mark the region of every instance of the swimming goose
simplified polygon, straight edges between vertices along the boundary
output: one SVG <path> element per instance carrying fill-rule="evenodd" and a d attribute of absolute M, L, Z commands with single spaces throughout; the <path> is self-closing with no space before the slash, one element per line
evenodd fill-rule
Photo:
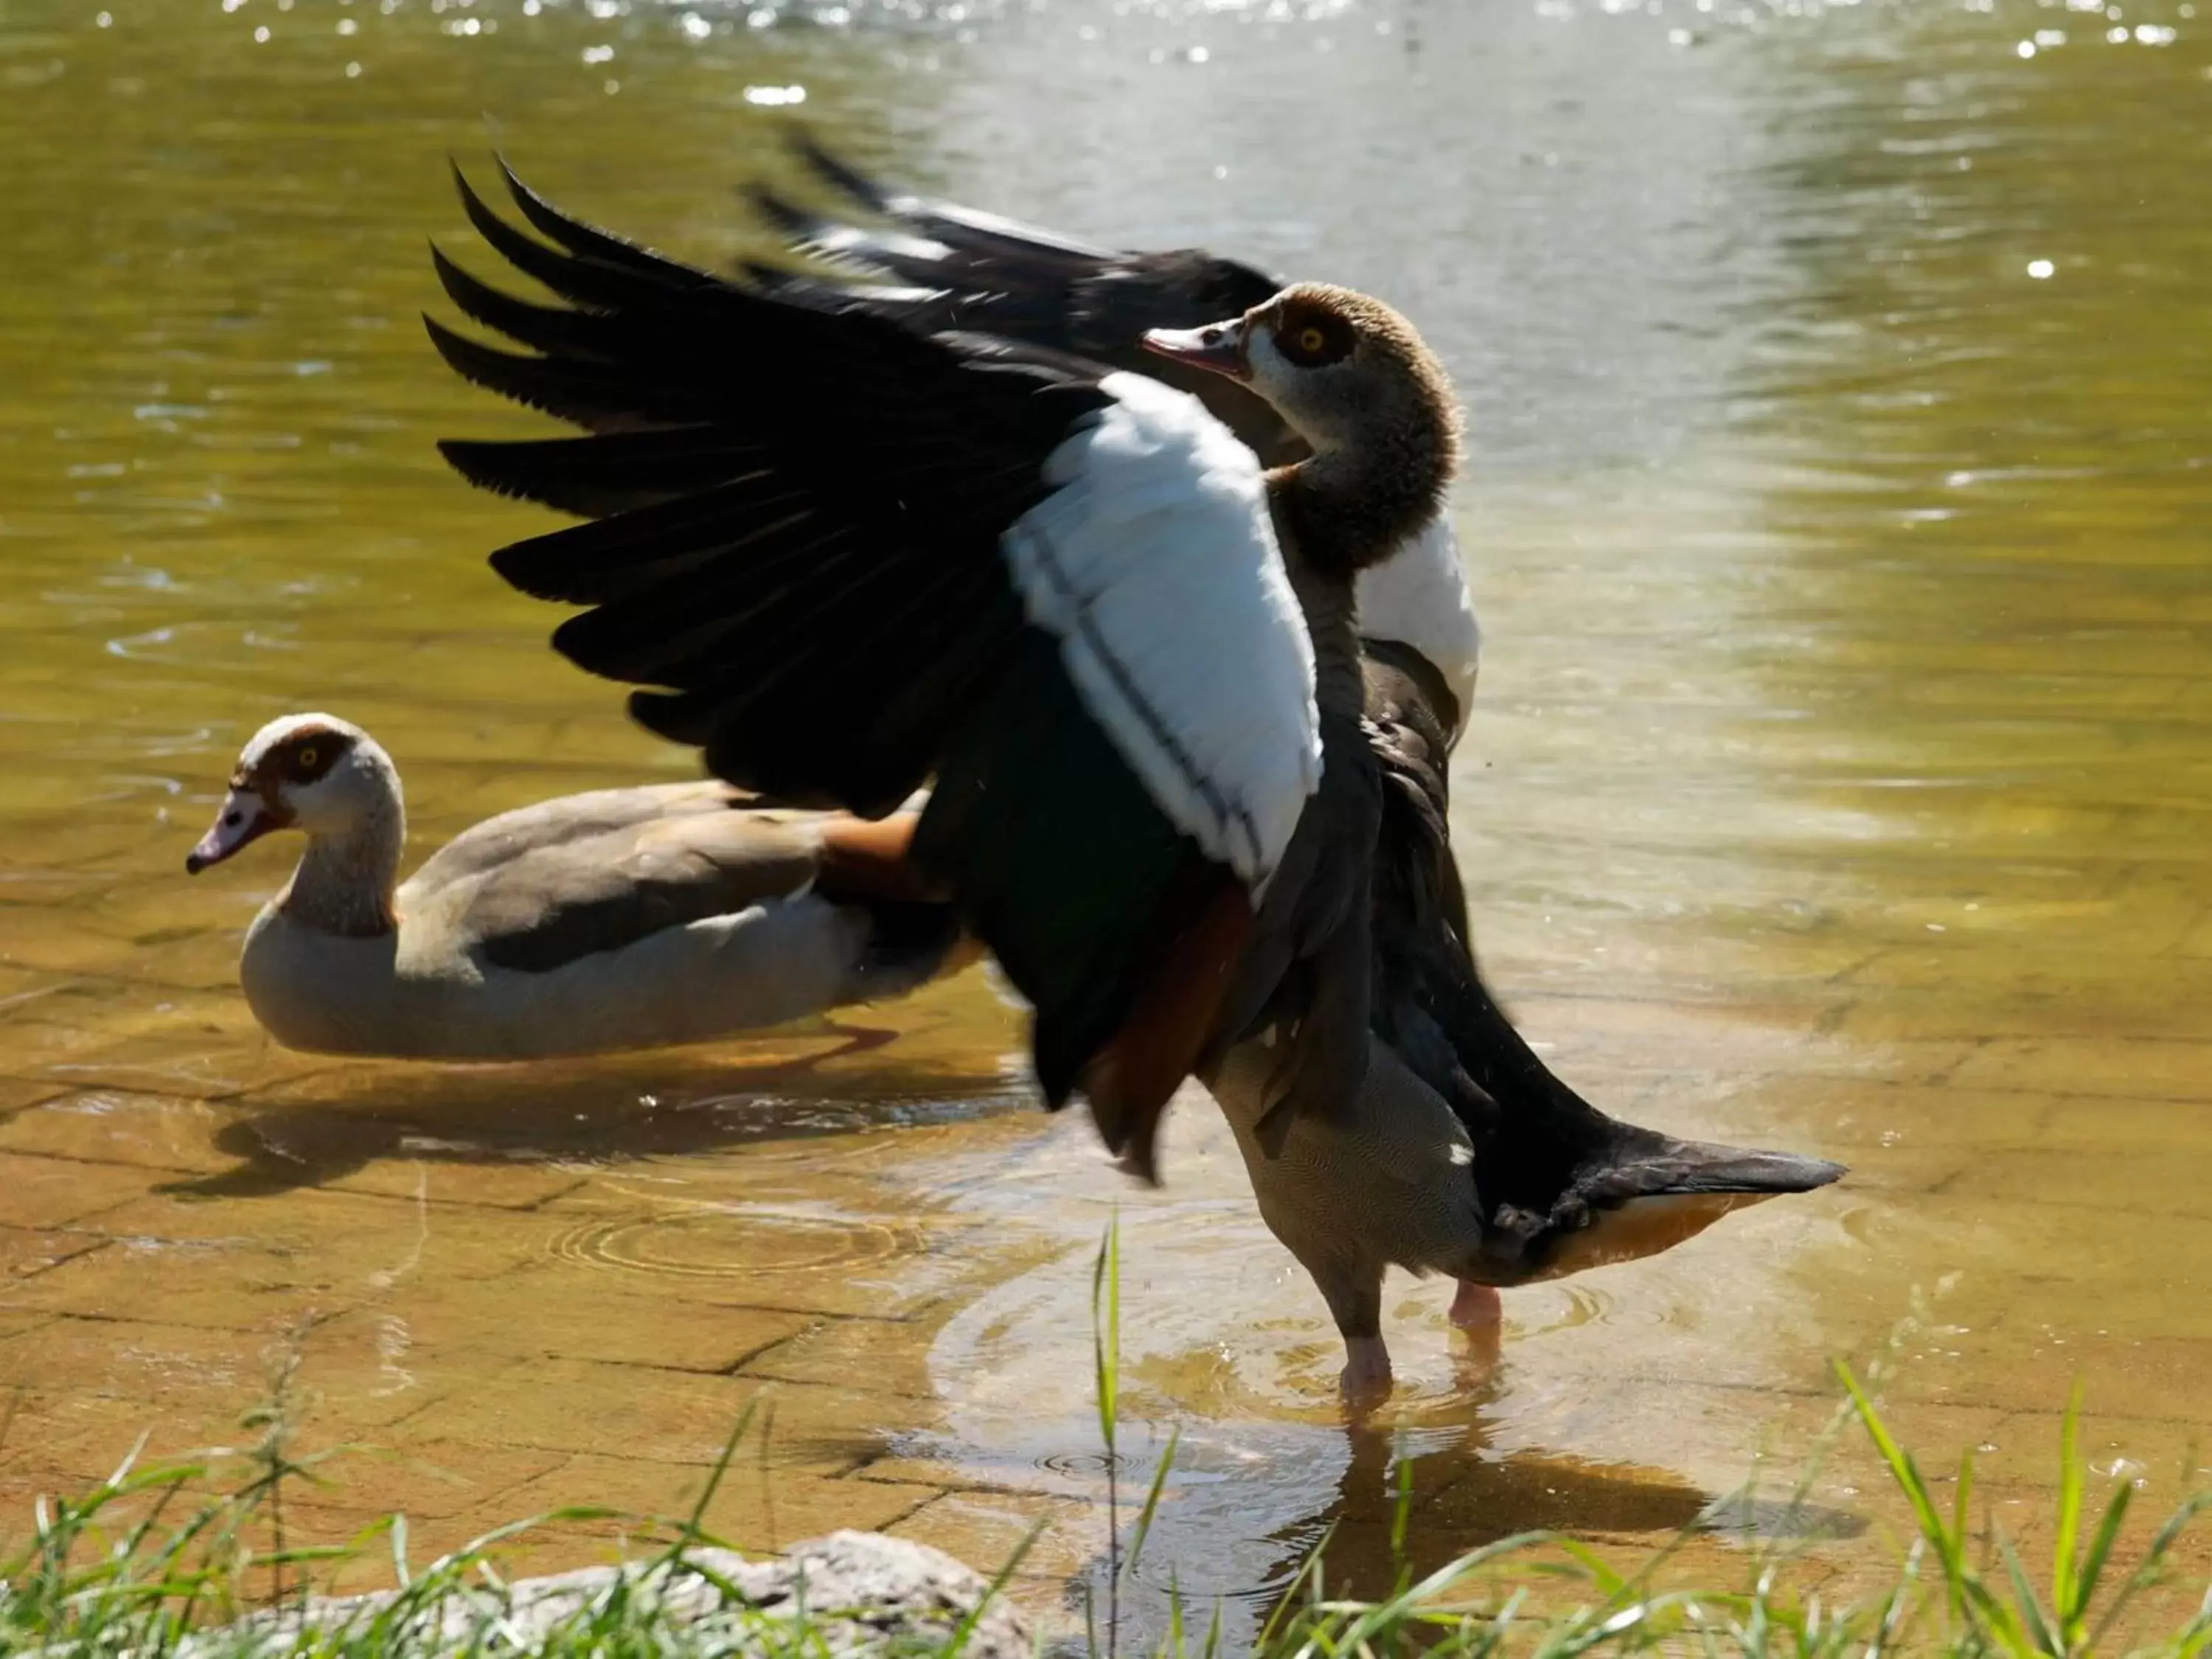
<path fill-rule="evenodd" d="M 1435 516 L 1455 456 L 1456 410 L 1442 374 L 1408 324 L 1376 301 L 1338 289 L 1299 284 L 1217 325 L 1146 337 L 1164 359 L 1231 374 L 1268 401 L 1316 453 L 1270 471 L 1194 399 L 1153 380 L 1004 338 L 928 336 L 859 307 L 726 282 L 564 216 L 507 176 L 532 237 L 496 216 L 461 181 L 464 208 L 489 244 L 566 303 L 519 301 L 436 258 L 453 301 L 530 355 L 483 346 L 428 321 L 439 350 L 463 376 L 586 428 L 582 438 L 441 446 L 471 482 L 596 520 L 501 549 L 494 568 L 526 592 L 591 606 L 556 631 L 555 645 L 580 667 L 637 685 L 631 712 L 652 731 L 702 748 L 710 771 L 769 795 L 883 814 L 934 776 L 908 851 L 1033 1006 L 1032 1060 L 1049 1106 L 1082 1089 L 1107 1145 L 1150 1178 L 1157 1117 L 1180 1081 L 1262 1018 L 1288 1035 L 1269 1125 L 1351 1101 L 1366 1062 L 1368 879 L 1381 804 L 1378 770 L 1364 736 L 1352 581 Z"/>
<path fill-rule="evenodd" d="M 953 204 L 890 191 L 799 133 L 793 137 L 796 156 L 811 175 L 879 223 L 864 225 L 805 207 L 762 185 L 747 195 L 790 247 L 869 279 L 830 281 L 754 262 L 741 267 L 749 282 L 769 290 L 869 308 L 922 331 L 993 334 L 1157 378 L 1196 396 L 1271 468 L 1292 465 L 1310 456 L 1312 448 L 1262 396 L 1238 380 L 1160 358 L 1143 343 L 1148 330 L 1193 328 L 1261 306 L 1285 285 L 1275 277 L 1202 249 L 1138 251 L 1100 249 L 1047 229 Z M 1358 572 L 1355 586 L 1360 636 L 1417 653 L 1443 678 L 1439 706 L 1455 743 L 1473 703 L 1482 639 L 1449 514 L 1440 510 L 1413 529 L 1395 552 Z"/>
<path fill-rule="evenodd" d="M 396 886 L 405 832 L 399 775 L 386 752 L 362 727 L 327 714 L 295 714 L 268 723 L 244 747 L 216 823 L 186 859 L 190 874 L 224 861 L 272 831 L 299 830 L 308 843 L 290 880 L 248 928 L 240 963 L 241 986 L 255 1017 L 280 1042 L 301 1050 L 404 1058 L 507 1060 L 592 1054 L 720 1038 L 849 1003 L 902 995 L 948 965 L 957 925 L 902 860 L 905 819 L 872 825 L 840 815 L 769 809 L 715 781 L 615 789 L 565 797 L 500 815 L 465 830 Z"/>
<path fill-rule="evenodd" d="M 1443 528 L 1440 559 L 1410 545 L 1358 577 L 1365 717 L 1387 780 L 1372 899 L 1375 996 L 1366 1078 L 1350 1110 L 1298 1119 L 1278 1144 L 1262 1145 L 1268 1080 L 1282 1060 L 1271 1030 L 1231 1050 L 1205 1078 L 1236 1130 L 1264 1220 L 1315 1279 L 1346 1341 L 1346 1393 L 1369 1398 L 1388 1387 L 1390 1364 L 1378 1323 L 1387 1267 L 1455 1279 L 1454 1321 L 1477 1328 L 1500 1318 L 1497 1289 L 1662 1251 L 1742 1205 L 1832 1182 L 1843 1170 L 1822 1160 L 1683 1142 L 1607 1117 L 1552 1074 L 1507 1020 L 1477 971 L 1445 816 L 1448 757 L 1465 725 L 1479 641 L 1456 552 Z M 754 199 L 793 246 L 900 289 L 750 268 L 751 280 L 792 293 L 836 294 L 923 331 L 978 329 L 1121 364 L 1136 362 L 1147 326 L 1199 320 L 1228 298 L 1249 303 L 1273 286 L 1256 272 L 1194 249 L 1162 254 L 1109 252 L 963 207 L 890 193 L 810 143 L 802 151 L 814 173 L 885 224 L 880 228 L 846 223 L 759 191 Z M 1271 465 L 1298 459 L 1302 443 L 1239 380 L 1176 364 L 1192 389 Z"/>

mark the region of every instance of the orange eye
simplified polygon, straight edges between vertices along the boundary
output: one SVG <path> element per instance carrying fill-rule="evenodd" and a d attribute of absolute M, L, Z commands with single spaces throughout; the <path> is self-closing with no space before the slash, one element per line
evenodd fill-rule
<path fill-rule="evenodd" d="M 1310 326 L 1300 331 L 1297 338 L 1297 348 L 1308 356 L 1318 356 L 1326 345 L 1326 339 L 1322 331 L 1316 327 Z"/>

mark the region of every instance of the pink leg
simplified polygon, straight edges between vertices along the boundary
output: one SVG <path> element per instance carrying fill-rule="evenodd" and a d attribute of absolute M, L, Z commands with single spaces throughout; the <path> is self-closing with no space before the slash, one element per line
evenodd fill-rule
<path fill-rule="evenodd" d="M 1497 1328 L 1502 1322 L 1502 1298 L 1497 1287 L 1461 1279 L 1448 1316 L 1453 1324 L 1463 1330 L 1474 1331 Z"/>
<path fill-rule="evenodd" d="M 1500 1363 L 1502 1342 L 1502 1297 L 1495 1287 L 1463 1279 L 1459 1281 L 1449 1317 L 1466 1339 L 1455 1363 L 1461 1386 L 1473 1393 L 1486 1389 L 1494 1379 Z"/>
<path fill-rule="evenodd" d="M 1393 1380 L 1390 1362 L 1384 1340 L 1377 1335 L 1346 1338 L 1347 1361 L 1340 1376 L 1340 1389 L 1346 1404 L 1360 1409 L 1379 1404 L 1389 1396 Z"/>

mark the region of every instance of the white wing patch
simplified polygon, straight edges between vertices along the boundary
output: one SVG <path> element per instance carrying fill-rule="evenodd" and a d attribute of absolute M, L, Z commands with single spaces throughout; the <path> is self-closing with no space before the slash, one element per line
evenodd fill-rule
<path fill-rule="evenodd" d="M 1457 703 L 1457 720 L 1449 736 L 1455 745 L 1464 729 L 1474 696 L 1482 638 L 1449 514 L 1442 512 L 1389 557 L 1357 577 L 1356 599 L 1359 630 L 1368 637 L 1398 641 L 1413 648 L 1437 669 Z"/>
<path fill-rule="evenodd" d="M 1275 868 L 1321 773 L 1312 646 L 1277 545 L 1256 458 L 1193 398 L 1143 376 L 1117 372 L 1100 382 L 1115 401 L 1079 426 L 1048 459 L 1044 477 L 1058 488 L 1007 529 L 1000 543 L 1029 619 L 1054 634 L 1080 699 L 1170 819 L 1257 890 Z"/>

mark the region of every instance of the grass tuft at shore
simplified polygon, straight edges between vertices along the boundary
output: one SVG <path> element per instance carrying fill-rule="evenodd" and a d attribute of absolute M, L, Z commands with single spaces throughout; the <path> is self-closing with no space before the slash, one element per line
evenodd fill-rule
<path fill-rule="evenodd" d="M 135 1448 L 107 1480 L 76 1498 L 36 1500 L 28 1538 L 0 1543 L 0 1658 L 374 1659 L 421 1653 L 674 1659 L 755 1654 L 826 1659 L 861 1650 L 910 1659 L 955 1659 L 971 1646 L 986 1609 L 1006 1591 L 1036 1535 L 1033 1531 L 965 1616 L 945 1613 L 935 1629 L 876 1635 L 863 1609 L 805 1606 L 805 1597 L 755 1607 L 722 1571 L 726 1547 L 702 1522 L 755 1413 L 741 1416 L 688 1516 L 643 1516 L 586 1503 L 519 1519 L 419 1568 L 410 1559 L 408 1522 L 396 1514 L 343 1541 L 302 1542 L 285 1519 L 288 1492 L 327 1484 L 321 1455 L 296 1452 L 296 1343 L 272 1372 L 268 1396 L 242 1418 L 251 1444 L 141 1469 Z M 2049 1565 L 2032 1565 L 1993 1519 L 1973 1524 L 1973 1455 L 1962 1456 L 1946 1504 L 1850 1368 L 1838 1363 L 1839 1429 L 1856 1424 L 1876 1450 L 1913 1522 L 1891 1583 L 1860 1601 L 1832 1607 L 1796 1581 L 1818 1579 L 1801 1557 L 1747 1552 L 1741 1584 L 1657 1587 L 1680 1540 L 1631 1565 L 1556 1532 L 1527 1531 L 1499 1540 L 1419 1579 L 1402 1565 L 1394 1594 L 1376 1601 L 1330 1594 L 1326 1537 L 1273 1610 L 1251 1649 L 1261 1659 L 1332 1659 L 1402 1654 L 1560 1659 L 1654 1653 L 1732 1659 L 1874 1659 L 1893 1654 L 1961 1659 L 2194 1659 L 2212 1655 L 2212 1583 L 2145 1613 L 2146 1592 L 2176 1587 L 2183 1538 L 2212 1504 L 2212 1490 L 2191 1494 L 2156 1528 L 2130 1565 L 2118 1559 L 2136 1484 L 2118 1480 L 2100 1511 L 2089 1513 L 2077 1389 L 2062 1420 Z M 1093 1607 L 1082 1638 L 1055 1649 L 1077 1659 L 1212 1659 L 1224 1650 L 1218 1613 L 1200 1626 L 1176 1597 L 1160 1635 L 1141 1650 L 1124 1645 L 1121 1583 L 1141 1559 L 1176 1456 L 1174 1438 L 1127 1525 L 1109 1485 L 1104 1608 Z M 627 1540 L 624 1570 L 555 1613 L 501 1574 L 501 1554 L 532 1532 L 613 1521 Z M 1108 1229 L 1091 1287 L 1100 1430 L 1110 1458 L 1118 1441 L 1120 1378 L 1118 1228 Z M 316 1586 L 380 1554 L 389 1559 L 392 1589 L 380 1595 L 318 1602 Z M 1401 1562 L 1411 1516 L 1410 1464 L 1401 1462 L 1394 1536 Z"/>
<path fill-rule="evenodd" d="M 247 1416 L 258 1438 L 246 1450 L 139 1469 L 132 1457 L 92 1492 L 36 1504 L 28 1537 L 0 1547 L 0 1654 L 194 1659 L 422 1653 L 664 1656 L 847 1653 L 853 1628 L 828 1610 L 750 1607 L 698 1552 L 718 1543 L 699 1524 L 713 1486 L 752 1424 L 738 1423 L 707 1492 L 690 1517 L 633 1516 L 586 1504 L 519 1520 L 424 1566 L 410 1561 L 408 1523 L 397 1515 L 349 1540 L 302 1542 L 284 1522 L 286 1492 L 325 1478 L 292 1450 L 281 1375 L 273 1401 Z M 2175 1583 L 2179 1544 L 2212 1500 L 2203 1492 L 2179 1506 L 2130 1565 L 2117 1559 L 2134 1486 L 2120 1481 L 2100 1513 L 2088 1510 L 2075 1406 L 2064 1417 L 2051 1560 L 2032 1565 L 1994 1525 L 1972 1522 L 1972 1459 L 1963 1460 L 1948 1503 L 1940 1503 L 1917 1456 L 1898 1443 L 1855 1376 L 1837 1366 L 1850 1415 L 1874 1443 L 1917 1528 L 1886 1590 L 1837 1607 L 1793 1588 L 1791 1560 L 1748 1558 L 1746 1584 L 1653 1588 L 1667 1554 L 1624 1564 L 1575 1539 L 1533 1531 L 1501 1540 L 1376 1601 L 1330 1595 L 1325 1542 L 1276 1607 L 1253 1650 L 1269 1659 L 1413 1653 L 1448 1656 L 1681 1653 L 1717 1659 L 1931 1654 L 1972 1659 L 2125 1653 L 2148 1659 L 2192 1659 L 2212 1652 L 2212 1586 L 2163 1632 L 2116 1640 L 2146 1590 Z M 518 1618 L 517 1593 L 497 1566 L 502 1550 L 534 1529 L 613 1519 L 629 1529 L 633 1569 L 608 1589 L 552 1621 Z M 319 1610 L 308 1593 L 334 1566 L 387 1556 L 394 1594 L 338 1612 Z M 1181 1659 L 1221 1651 L 1218 1625 L 1178 1607 L 1148 1652 Z M 885 1641 L 884 1654 L 957 1656 L 973 1637 L 972 1617 L 926 1638 Z M 1134 1560 L 1161 1495 L 1158 1481 L 1114 1551 L 1116 1571 Z M 1076 1649 L 1125 1653 L 1118 1611 Z M 1115 1345 L 1109 1317 L 1099 1327 L 1102 1395 L 1112 1401 Z M 204 1496 L 224 1468 L 243 1462 L 245 1474 L 220 1496 Z M 1000 1573 L 993 1595 L 1009 1583 L 1019 1557 Z"/>

